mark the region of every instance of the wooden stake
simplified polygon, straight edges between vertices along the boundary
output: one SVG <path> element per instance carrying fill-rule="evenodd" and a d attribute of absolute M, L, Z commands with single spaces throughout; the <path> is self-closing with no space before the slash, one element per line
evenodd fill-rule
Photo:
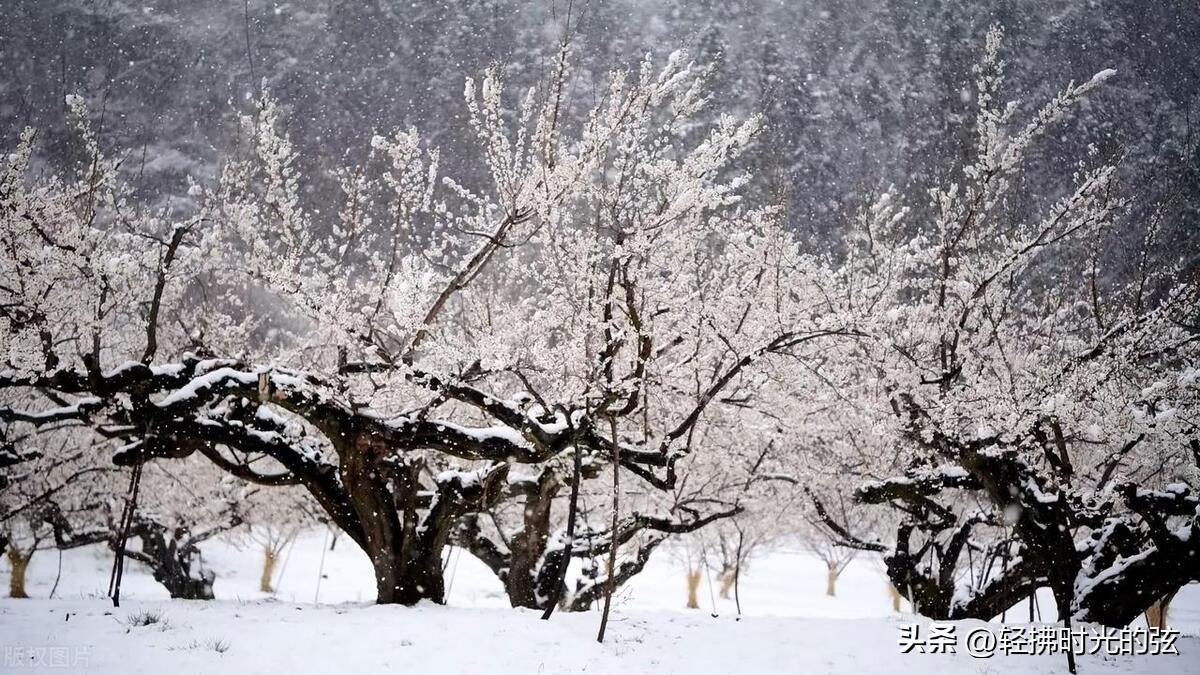
<path fill-rule="evenodd" d="M 615 586 L 615 566 L 617 543 L 617 533 L 619 509 L 619 446 L 616 419 L 610 415 L 609 420 L 613 451 L 613 491 L 612 524 L 610 532 L 610 547 L 608 563 L 608 577 L 601 621 L 597 637 L 597 641 L 602 643 L 603 641 L 610 613 L 611 601 Z"/>
<path fill-rule="evenodd" d="M 119 607 L 121 586 L 126 548 L 136 509 L 137 498 L 140 486 L 140 481 L 144 464 L 140 462 L 134 466 L 130 481 L 129 496 L 123 513 L 119 531 L 113 570 L 110 579 L 109 594 L 113 601 L 115 607 Z"/>

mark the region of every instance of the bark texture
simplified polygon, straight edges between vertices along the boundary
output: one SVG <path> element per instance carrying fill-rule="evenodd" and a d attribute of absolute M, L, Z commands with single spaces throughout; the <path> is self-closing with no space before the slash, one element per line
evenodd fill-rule
<path fill-rule="evenodd" d="M 26 554 L 19 551 L 15 548 L 10 548 L 5 552 L 10 565 L 9 597 L 16 599 L 28 598 L 25 585 L 27 568 L 32 557 L 32 552 Z"/>

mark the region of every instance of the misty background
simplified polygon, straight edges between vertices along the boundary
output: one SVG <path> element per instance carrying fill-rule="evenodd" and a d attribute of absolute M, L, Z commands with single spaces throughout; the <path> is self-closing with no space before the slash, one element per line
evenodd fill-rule
<path fill-rule="evenodd" d="M 1135 257 L 1122 255 L 1155 222 L 1163 244 L 1179 251 L 1187 268 L 1200 266 L 1200 129 L 1200 3 L 1195 0 L 726 0 L 465 0 L 454 2 L 375 0 L 3 0 L 0 27 L 0 127 L 10 148 L 22 126 L 36 126 L 47 171 L 68 159 L 63 101 L 69 93 L 86 97 L 106 151 L 126 153 L 123 170 L 133 176 L 150 204 L 188 209 L 186 176 L 213 181 L 222 157 L 237 150 L 235 113 L 251 110 L 262 87 L 279 100 L 287 114 L 289 134 L 305 158 L 307 196 L 317 204 L 335 196 L 336 184 L 321 172 L 363 159 L 373 133 L 415 126 L 428 143 L 441 149 L 444 171 L 467 185 L 487 179 L 466 122 L 463 79 L 494 65 L 503 70 L 510 96 L 548 78 L 564 36 L 572 50 L 568 108 L 585 109 L 597 98 L 608 70 L 635 67 L 649 52 L 661 62 L 677 48 L 714 65 L 711 115 L 763 113 L 767 129 L 737 168 L 753 173 L 757 198 L 785 205 L 790 226 L 824 244 L 876 192 L 894 184 L 921 215 L 925 189 L 951 174 L 974 143 L 974 74 L 988 26 L 998 22 L 1005 27 L 1006 96 L 1021 99 L 1019 121 L 1068 84 L 1110 67 L 1119 73 L 1039 147 L 1044 159 L 1025 177 L 1024 203 L 1004 204 L 1015 219 L 1070 189 L 1073 157 L 1120 158 L 1124 191 L 1138 199 L 1130 211 L 1131 226 L 1107 243 L 1117 269 Z"/>

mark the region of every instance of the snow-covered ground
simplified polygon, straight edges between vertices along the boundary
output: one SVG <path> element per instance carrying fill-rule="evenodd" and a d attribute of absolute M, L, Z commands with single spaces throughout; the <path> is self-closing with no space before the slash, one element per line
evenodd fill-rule
<path fill-rule="evenodd" d="M 114 673 L 215 672 L 290 673 L 370 672 L 509 673 L 841 673 L 1065 673 L 1063 655 L 1011 655 L 978 660 L 964 653 L 961 640 L 979 622 L 960 622 L 958 654 L 900 654 L 900 627 L 920 619 L 892 612 L 879 564 L 858 560 L 841 576 L 836 599 L 824 595 L 824 567 L 815 558 L 794 548 L 780 548 L 756 559 L 740 583 L 741 615 L 702 580 L 700 610 L 686 610 L 683 565 L 679 555 L 665 550 L 617 597 L 606 643 L 595 643 L 598 613 L 559 613 L 547 623 L 534 612 L 510 609 L 497 581 L 477 560 L 454 551 L 448 561 L 448 606 L 374 607 L 370 568 L 364 556 L 346 539 L 328 553 L 324 533 L 316 532 L 299 539 L 281 560 L 275 597 L 257 592 L 261 553 L 252 547 L 214 541 L 207 546 L 206 560 L 218 573 L 216 602 L 172 601 L 136 562 L 128 566 L 119 610 L 103 597 L 112 557 L 100 548 L 65 553 L 55 599 L 46 599 L 58 573 L 58 553 L 39 552 L 29 571 L 30 600 L 0 599 L 0 672 L 52 671 Z M 1182 631 L 1178 656 L 1081 657 L 1082 673 L 1200 673 L 1200 585 L 1182 591 L 1172 609 L 1171 624 Z M 1054 620 L 1053 601 L 1046 596 L 1038 602 L 1043 621 Z M 1026 603 L 1013 614 L 1028 619 Z M 7 588 L 7 567 L 0 581 Z"/>

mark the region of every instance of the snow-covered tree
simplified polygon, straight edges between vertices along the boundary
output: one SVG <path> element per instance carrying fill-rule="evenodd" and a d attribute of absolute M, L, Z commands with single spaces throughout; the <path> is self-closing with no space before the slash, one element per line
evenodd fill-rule
<path fill-rule="evenodd" d="M 27 167 L 34 136 L 26 132 L 0 178 L 3 219 L 3 330 L 8 332 L 0 387 L 53 392 L 52 406 L 0 409 L 0 418 L 21 430 L 78 420 L 113 442 L 118 465 L 200 456 L 238 478 L 265 486 L 302 485 L 336 525 L 367 552 L 375 569 L 379 602 L 443 599 L 441 551 L 465 515 L 488 510 L 533 472 L 575 455 L 581 465 L 604 465 L 647 489 L 671 495 L 691 457 L 718 467 L 732 446 L 749 455 L 765 445 L 762 420 L 720 400 L 767 384 L 755 375 L 759 362 L 783 355 L 800 359 L 849 332 L 815 281 L 832 277 L 781 227 L 775 208 L 744 204 L 735 160 L 755 135 L 757 119 L 703 118 L 705 71 L 677 53 L 657 72 L 648 60 L 634 73 L 614 72 L 603 96 L 581 119 L 562 114 L 571 93 L 565 68 L 508 109 L 497 72 L 466 84 L 467 109 L 492 186 L 480 193 L 438 173 L 439 158 L 413 130 L 372 137 L 369 161 L 338 172 L 345 203 L 335 209 L 303 205 L 304 182 L 277 103 L 267 98 L 243 122 L 244 152 L 227 163 L 217 186 L 191 188 L 192 215 L 140 210 L 88 126 L 81 102 L 73 98 L 81 160 L 65 176 L 30 176 Z M 714 517 L 699 506 L 653 499 L 663 512 L 620 514 L 623 489 L 614 483 L 611 532 L 621 541 L 633 523 L 664 522 L 663 532 Z"/>
<path fill-rule="evenodd" d="M 72 547 L 74 538 L 64 538 L 64 533 L 74 534 L 73 522 L 80 523 L 109 498 L 107 490 L 108 478 L 116 469 L 92 452 L 87 435 L 79 436 L 69 423 L 55 428 L 47 428 L 34 439 L 6 438 L 11 465 L 0 467 L 0 552 L 4 553 L 10 567 L 9 596 L 16 598 L 28 597 L 25 584 L 26 574 L 33 557 L 38 551 L 56 547 Z M 18 397 L 15 401 L 28 404 L 31 399 Z M 92 542 L 80 540 L 79 546 Z"/>
<path fill-rule="evenodd" d="M 244 524 L 247 513 L 259 503 L 255 498 L 258 488 L 246 485 L 222 473 L 202 458 L 190 457 L 175 463 L 148 463 L 142 467 L 135 494 L 125 494 L 125 504 L 131 504 L 124 523 L 114 508 L 103 514 L 107 527 L 107 541 L 116 554 L 142 564 L 173 598 L 213 600 L 216 574 L 204 561 L 201 545 Z"/>
<path fill-rule="evenodd" d="M 936 220 L 910 223 L 895 193 L 885 193 L 864 214 L 853 233 L 842 273 L 846 312 L 859 312 L 872 339 L 854 342 L 846 361 L 859 364 L 846 391 L 865 409 L 874 410 L 900 450 L 904 474 L 861 484 L 856 496 L 865 503 L 889 503 L 905 513 L 886 559 L 892 582 L 922 611 L 935 616 L 991 618 L 1042 585 L 1050 586 L 1065 616 L 1123 626 L 1156 600 L 1197 576 L 1196 499 L 1185 479 L 1197 464 L 1196 385 L 1198 283 L 1181 271 L 1187 260 L 1156 245 L 1155 223 L 1137 223 L 1144 233 L 1133 278 L 1103 281 L 1105 238 L 1126 227 L 1115 168 L 1094 155 L 1075 169 L 1075 188 L 1036 217 L 1012 217 L 1027 185 L 1021 179 L 1039 141 L 1072 108 L 1114 74 L 1109 70 L 1068 88 L 1019 124 L 1020 106 L 999 100 L 1004 64 L 999 55 L 1000 31 L 993 29 L 978 73 L 976 139 L 972 159 L 931 195 Z M 967 557 L 986 562 L 987 574 L 960 574 Z"/>

